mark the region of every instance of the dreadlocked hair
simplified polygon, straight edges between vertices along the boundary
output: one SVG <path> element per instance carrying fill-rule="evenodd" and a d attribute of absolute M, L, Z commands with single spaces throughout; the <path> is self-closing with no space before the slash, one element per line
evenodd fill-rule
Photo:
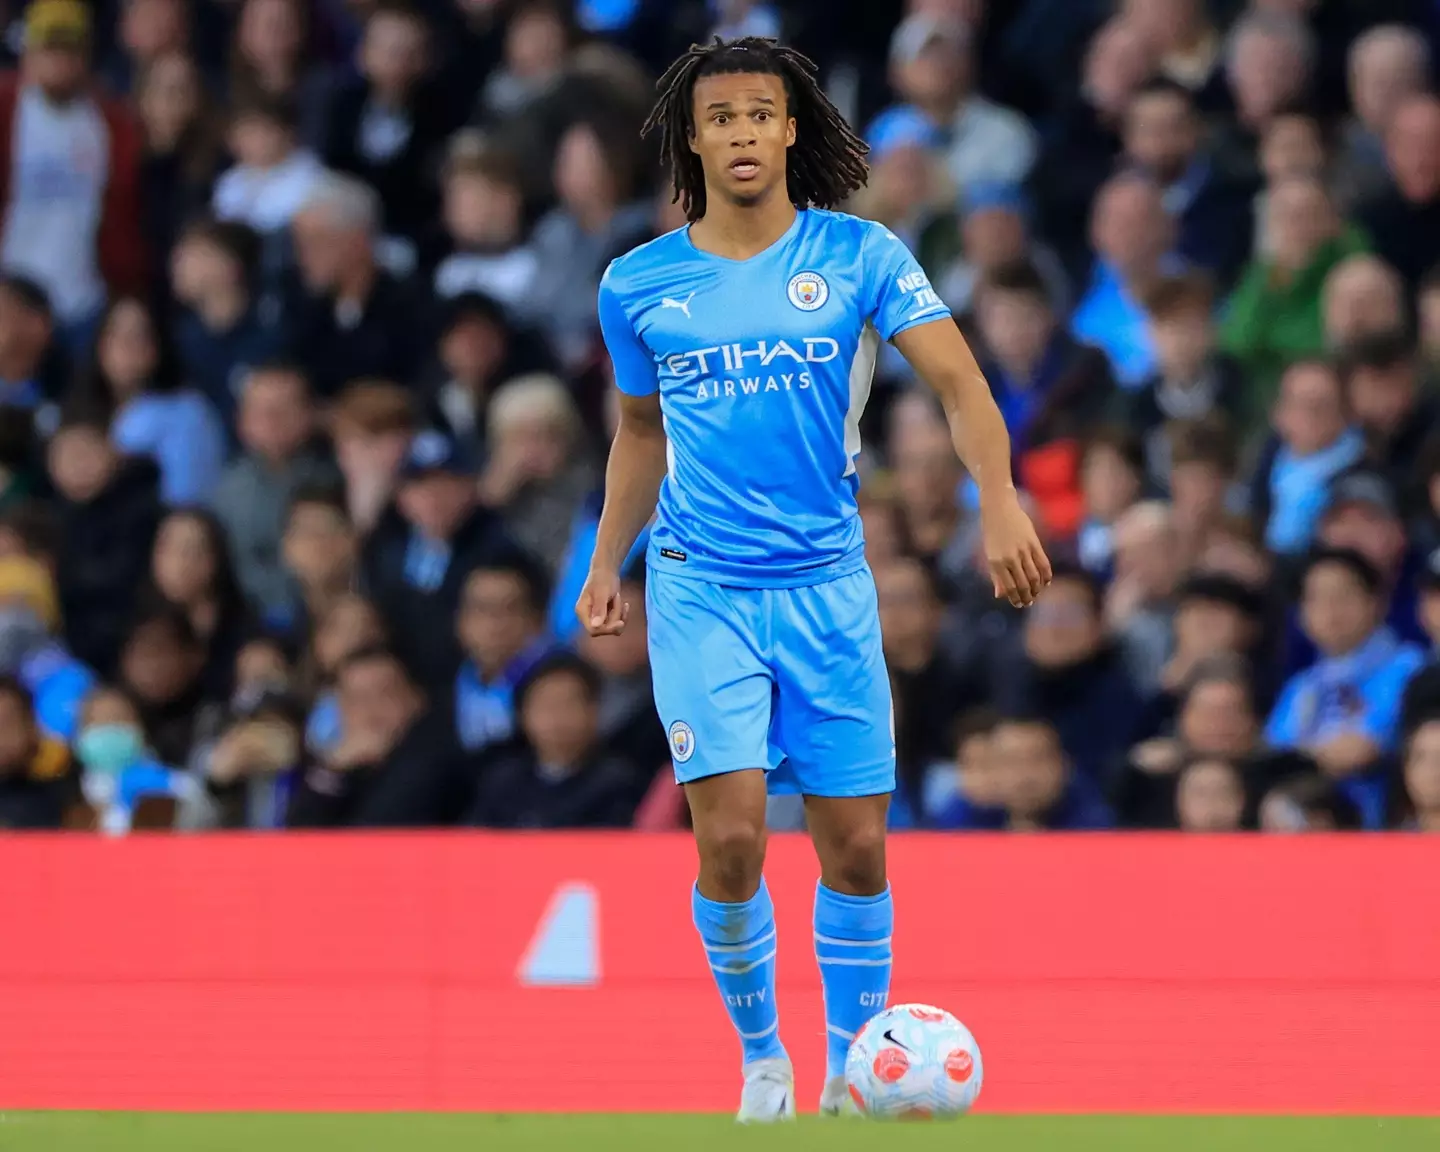
<path fill-rule="evenodd" d="M 723 74 L 758 74 L 778 76 L 784 84 L 788 114 L 796 120 L 796 141 L 787 154 L 788 197 L 797 208 L 833 208 L 866 183 L 868 146 L 851 128 L 817 82 L 817 67 L 807 56 L 770 38 L 746 37 L 725 41 L 718 37 L 709 45 L 692 45 L 686 54 L 677 59 L 657 82 L 659 96 L 641 132 L 645 137 L 658 129 L 662 153 L 671 168 L 675 202 L 679 202 L 689 222 L 700 219 L 706 212 L 706 190 L 700 157 L 688 146 L 696 131 L 693 109 L 695 83 L 702 77 Z"/>

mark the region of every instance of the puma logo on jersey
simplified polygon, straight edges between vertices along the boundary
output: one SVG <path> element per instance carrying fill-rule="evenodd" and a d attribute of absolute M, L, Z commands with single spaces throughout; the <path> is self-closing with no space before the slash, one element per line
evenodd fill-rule
<path fill-rule="evenodd" d="M 693 291 L 682 301 L 667 297 L 661 300 L 662 309 L 674 309 L 682 311 L 687 319 L 692 319 L 689 306 L 695 294 Z"/>

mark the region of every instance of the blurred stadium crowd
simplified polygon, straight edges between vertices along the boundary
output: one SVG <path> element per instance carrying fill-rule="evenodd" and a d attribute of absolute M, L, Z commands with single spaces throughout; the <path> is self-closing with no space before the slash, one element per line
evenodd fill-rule
<path fill-rule="evenodd" d="M 608 260 L 683 222 L 639 130 L 658 70 L 696 38 L 779 34 L 816 58 L 829 91 L 871 143 L 872 183 L 849 209 L 884 222 L 911 244 L 978 352 L 1012 433 L 1017 471 L 1058 567 L 1054 586 L 1025 614 L 991 599 L 971 493 L 936 406 L 898 358 L 884 359 L 865 425 L 863 512 L 897 702 L 898 824 L 939 828 L 1440 828 L 1440 181 L 1437 0 L 191 0 L 36 0 L 0 6 L 0 421 L 0 828 L 419 826 L 675 828 L 686 819 L 648 687 L 640 549 L 627 570 L 632 629 L 600 642 L 578 635 L 569 610 L 589 562 L 612 409 L 593 301 Z M 771 823 L 795 827 L 800 813 L 777 800 Z"/>

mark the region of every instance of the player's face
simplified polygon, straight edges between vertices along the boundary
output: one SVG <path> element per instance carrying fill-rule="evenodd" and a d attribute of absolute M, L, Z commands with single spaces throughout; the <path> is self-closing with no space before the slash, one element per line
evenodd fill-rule
<path fill-rule="evenodd" d="M 700 157 L 708 187 L 725 195 L 732 203 L 747 205 L 763 200 L 775 187 L 785 188 L 787 150 L 795 141 L 795 119 L 789 116 L 783 83 L 778 76 L 759 74 L 723 74 L 700 78 L 695 85 L 694 102 L 695 131 L 690 148 Z"/>

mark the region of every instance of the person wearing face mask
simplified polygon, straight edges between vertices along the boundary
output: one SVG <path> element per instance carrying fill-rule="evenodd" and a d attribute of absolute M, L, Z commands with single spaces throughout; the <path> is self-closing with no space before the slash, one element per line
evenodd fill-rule
<path fill-rule="evenodd" d="M 44 734 L 68 741 L 74 734 L 80 704 L 94 686 L 93 672 L 70 654 L 56 636 L 59 625 L 59 603 L 53 579 L 43 565 L 27 556 L 0 558 L 0 673 L 15 675 L 32 695 L 37 723 Z"/>
<path fill-rule="evenodd" d="M 186 777 L 160 763 L 147 747 L 136 705 L 123 691 L 112 687 L 100 687 L 87 698 L 82 709 L 79 731 L 73 745 L 73 753 L 82 768 L 81 793 L 97 814 L 99 830 L 118 836 L 129 831 L 138 804 L 147 797 L 176 798 L 185 792 Z"/>

